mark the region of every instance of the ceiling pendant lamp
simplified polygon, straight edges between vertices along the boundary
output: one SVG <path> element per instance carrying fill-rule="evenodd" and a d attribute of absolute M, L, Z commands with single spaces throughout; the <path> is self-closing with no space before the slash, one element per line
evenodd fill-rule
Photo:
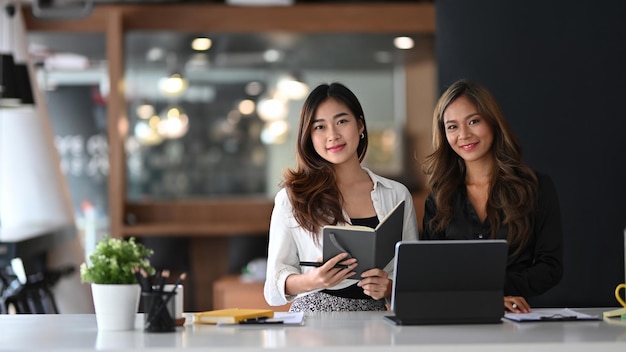
<path fill-rule="evenodd" d="M 16 70 L 13 55 L 9 53 L 3 52 L 0 55 L 0 108 L 15 107 L 19 107 L 21 103 L 21 99 L 19 97 Z"/>
<path fill-rule="evenodd" d="M 15 64 L 12 48 L 10 46 L 12 32 L 11 28 L 12 24 L 11 12 L 14 12 L 14 8 L 5 4 L 4 0 L 0 0 L 1 9 L 0 10 L 0 59 L 0 108 L 13 107 L 17 107 L 21 105 L 21 100 L 19 94 Z"/>
<path fill-rule="evenodd" d="M 4 1 L 0 0 L 1 8 L 0 34 L 2 35 L 0 42 L 0 108 L 12 108 L 34 104 L 34 100 L 29 72 L 25 30 L 21 16 L 21 11 L 16 17 L 16 6 L 13 4 L 8 4 Z M 19 23 L 21 27 L 16 29 L 16 18 L 21 21 Z"/>
<path fill-rule="evenodd" d="M 21 100 L 21 105 L 33 105 L 35 104 L 31 82 L 31 78 L 29 64 L 27 44 L 26 30 L 20 5 L 19 4 L 13 16 L 14 20 L 15 37 L 14 44 L 14 53 L 16 72 L 18 94 Z"/>

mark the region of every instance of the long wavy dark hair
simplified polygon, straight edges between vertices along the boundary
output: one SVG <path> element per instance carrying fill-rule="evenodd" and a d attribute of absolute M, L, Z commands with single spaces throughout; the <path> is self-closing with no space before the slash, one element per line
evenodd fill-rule
<path fill-rule="evenodd" d="M 443 116 L 448 106 L 461 96 L 466 97 L 476 108 L 478 113 L 492 128 L 494 136 L 491 152 L 495 161 L 489 188 L 489 194 L 487 202 L 487 219 L 490 225 L 490 234 L 493 239 L 501 226 L 507 226 L 509 247 L 521 250 L 528 242 L 533 226 L 533 212 L 538 185 L 537 177 L 533 170 L 523 163 L 520 143 L 506 119 L 494 97 L 487 89 L 476 83 L 461 80 L 452 84 L 441 96 L 434 110 L 433 123 L 433 153 L 426 158 L 423 169 L 428 177 L 427 183 L 436 204 L 436 213 L 427 226 L 434 232 L 443 232 L 451 220 L 453 211 L 452 204 L 454 194 L 465 181 L 466 171 L 465 162 L 451 147 L 447 141 Z"/>
<path fill-rule="evenodd" d="M 318 241 L 318 232 L 322 226 L 347 221 L 344 217 L 342 210 L 343 199 L 337 186 L 335 171 L 333 165 L 324 159 L 315 151 L 311 136 L 313 119 L 320 104 L 329 99 L 334 99 L 345 104 L 363 128 L 363 136 L 360 140 L 357 150 L 359 161 L 363 161 L 368 145 L 368 134 L 362 107 L 359 101 L 352 91 L 340 83 L 322 84 L 316 87 L 309 95 L 305 101 L 301 111 L 297 138 L 296 163 L 296 169 L 286 169 L 283 173 L 283 179 L 282 186 L 286 188 L 288 195 L 293 207 L 294 216 L 299 225 L 311 232 L 314 240 Z"/>

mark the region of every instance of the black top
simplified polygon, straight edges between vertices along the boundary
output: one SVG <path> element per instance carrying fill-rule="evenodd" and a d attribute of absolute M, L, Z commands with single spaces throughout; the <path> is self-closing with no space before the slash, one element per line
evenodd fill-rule
<path fill-rule="evenodd" d="M 344 298 L 361 299 L 374 299 L 370 296 L 366 295 L 361 287 L 358 287 L 356 283 L 345 288 L 336 290 L 323 290 L 322 292 L 335 296 Z M 365 226 L 369 227 L 374 228 L 378 225 L 379 221 L 376 215 L 369 218 L 351 218 L 352 225 L 356 225 Z"/>
<path fill-rule="evenodd" d="M 378 226 L 379 222 L 378 217 L 376 216 L 371 216 L 373 217 L 365 218 L 351 218 L 352 225 L 357 226 L 364 226 L 372 228 L 376 228 Z"/>
<path fill-rule="evenodd" d="M 513 255 L 516 248 L 509 248 L 509 254 L 507 262 L 504 295 L 530 297 L 540 295 L 557 284 L 563 275 L 562 255 L 563 239 L 560 210 L 558 198 L 554 184 L 549 176 L 537 173 L 538 181 L 538 193 L 536 198 L 534 226 L 528 242 L 519 254 Z M 420 234 L 420 240 L 438 239 L 465 240 L 488 239 L 490 235 L 490 226 L 488 222 L 481 223 L 467 195 L 464 183 L 453 198 L 453 218 L 444 233 L 432 233 L 426 225 L 434 217 L 435 209 L 434 200 L 430 194 L 426 199 L 423 223 L 423 230 Z M 507 239 L 508 229 L 502 226 L 496 234 L 496 239 Z"/>

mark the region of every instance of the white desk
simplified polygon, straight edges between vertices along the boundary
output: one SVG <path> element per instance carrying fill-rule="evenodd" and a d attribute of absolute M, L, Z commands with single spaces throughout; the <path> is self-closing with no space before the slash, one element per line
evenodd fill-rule
<path fill-rule="evenodd" d="M 0 349 L 20 350 L 78 350 L 85 351 L 106 349 L 111 350 L 150 350 L 253 351 L 267 349 L 274 351 L 343 351 L 436 351 L 521 351 L 528 352 L 551 351 L 626 351 L 626 325 L 610 324 L 603 321 L 569 322 L 515 323 L 506 320 L 501 324 L 483 325 L 401 326 L 395 326 L 383 320 L 384 312 L 355 312 L 351 313 L 323 313 L 307 315 L 305 326 L 234 326 L 220 327 L 209 325 L 196 325 L 188 323 L 173 333 L 144 333 L 140 328 L 142 316 L 137 316 L 137 330 L 121 332 L 98 332 L 94 315 L 0 315 Z M 579 309 L 579 311 L 592 314 L 603 311 L 598 309 Z"/>

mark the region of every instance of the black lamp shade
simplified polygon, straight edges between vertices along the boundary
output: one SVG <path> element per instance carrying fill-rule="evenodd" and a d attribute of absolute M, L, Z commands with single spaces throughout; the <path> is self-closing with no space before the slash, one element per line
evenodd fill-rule
<path fill-rule="evenodd" d="M 22 102 L 21 102 L 18 82 L 16 65 L 15 65 L 13 57 L 11 54 L 2 53 L 0 56 L 0 107 L 13 107 L 20 106 Z M 32 98 L 32 92 L 31 94 L 31 100 Z"/>
<path fill-rule="evenodd" d="M 21 63 L 15 64 L 16 72 L 16 79 L 18 91 L 18 96 L 20 97 L 22 105 L 34 105 L 34 100 L 33 93 L 31 85 L 30 77 L 27 64 Z"/>

